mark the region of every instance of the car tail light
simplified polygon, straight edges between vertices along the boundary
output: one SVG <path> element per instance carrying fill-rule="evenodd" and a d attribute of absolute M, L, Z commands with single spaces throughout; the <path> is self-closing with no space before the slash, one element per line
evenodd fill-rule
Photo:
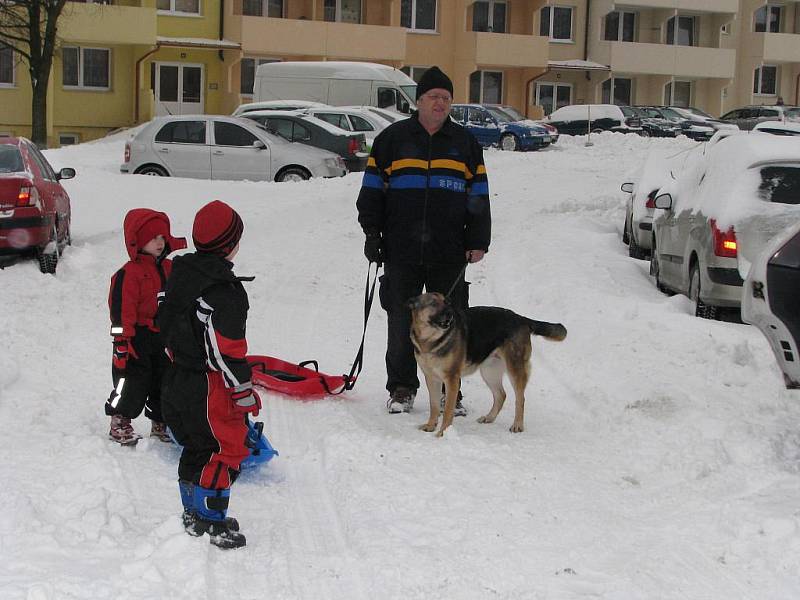
<path fill-rule="evenodd" d="M 39 197 L 38 190 L 33 186 L 22 186 L 18 194 L 16 205 L 18 207 L 39 206 Z"/>
<path fill-rule="evenodd" d="M 360 144 L 358 139 L 354 137 L 350 137 L 348 140 L 348 153 L 353 154 L 357 153 L 360 149 Z"/>
<path fill-rule="evenodd" d="M 711 218 L 710 224 L 713 240 L 714 254 L 721 257 L 736 258 L 738 246 L 735 232 L 732 226 L 727 231 L 723 232 L 716 226 L 716 221 Z"/>
<path fill-rule="evenodd" d="M 125 144 L 124 153 L 124 163 L 126 163 L 130 162 L 131 154 L 130 142 L 126 142 Z"/>
<path fill-rule="evenodd" d="M 653 190 L 648 196 L 645 204 L 646 208 L 655 209 L 655 199 L 658 192 L 658 190 Z"/>

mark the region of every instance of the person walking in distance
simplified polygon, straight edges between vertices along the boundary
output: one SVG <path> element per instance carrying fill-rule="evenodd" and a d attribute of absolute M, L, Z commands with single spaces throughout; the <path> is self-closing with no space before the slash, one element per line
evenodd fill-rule
<path fill-rule="evenodd" d="M 481 146 L 467 130 L 448 118 L 454 93 L 452 81 L 436 66 L 425 71 L 417 86 L 417 111 L 408 119 L 396 122 L 382 131 L 375 139 L 357 200 L 358 220 L 366 236 L 364 253 L 369 261 L 384 265 L 379 292 L 381 304 L 388 314 L 388 332 L 386 358 L 388 401 L 388 413 L 409 412 L 412 408 L 419 382 L 410 334 L 410 312 L 406 302 L 423 291 L 447 293 L 453 287 L 451 301 L 460 308 L 466 308 L 468 301 L 467 285 L 464 279 L 464 264 L 480 261 L 488 250 L 491 236 L 491 220 L 488 182 Z M 460 393 L 455 415 L 467 414 Z"/>

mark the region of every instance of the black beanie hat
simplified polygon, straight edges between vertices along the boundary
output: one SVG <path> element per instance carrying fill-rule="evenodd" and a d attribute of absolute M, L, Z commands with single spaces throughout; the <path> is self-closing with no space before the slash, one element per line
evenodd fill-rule
<path fill-rule="evenodd" d="M 436 66 L 432 66 L 423 73 L 417 85 L 416 94 L 416 99 L 419 99 L 422 95 L 431 90 L 437 88 L 444 89 L 450 92 L 451 96 L 453 95 L 453 84 L 449 77 Z"/>
<path fill-rule="evenodd" d="M 193 241 L 197 251 L 225 256 L 229 254 L 240 240 L 243 230 L 243 222 L 237 212 L 224 202 L 215 200 L 202 207 L 195 216 L 192 233 Z"/>

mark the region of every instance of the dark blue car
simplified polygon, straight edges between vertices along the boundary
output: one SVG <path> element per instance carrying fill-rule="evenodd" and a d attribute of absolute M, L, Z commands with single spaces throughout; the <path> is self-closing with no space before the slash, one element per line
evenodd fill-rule
<path fill-rule="evenodd" d="M 544 126 L 528 121 L 515 121 L 510 114 L 499 107 L 479 104 L 454 104 L 451 109 L 451 118 L 471 132 L 483 147 L 498 146 L 504 150 L 535 150 L 546 147 L 553 141 L 550 131 Z"/>

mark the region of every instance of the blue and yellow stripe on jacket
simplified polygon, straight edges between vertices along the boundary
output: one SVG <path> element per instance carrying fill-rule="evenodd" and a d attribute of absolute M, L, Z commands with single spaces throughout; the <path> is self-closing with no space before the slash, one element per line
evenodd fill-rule
<path fill-rule="evenodd" d="M 488 195 L 488 185 L 485 166 L 480 163 L 473 174 L 465 162 L 447 158 L 439 158 L 429 161 L 413 158 L 396 159 L 382 171 L 378 168 L 374 156 L 369 156 L 361 187 L 382 190 L 410 190 L 437 189 L 461 193 L 467 192 L 471 195 Z"/>

